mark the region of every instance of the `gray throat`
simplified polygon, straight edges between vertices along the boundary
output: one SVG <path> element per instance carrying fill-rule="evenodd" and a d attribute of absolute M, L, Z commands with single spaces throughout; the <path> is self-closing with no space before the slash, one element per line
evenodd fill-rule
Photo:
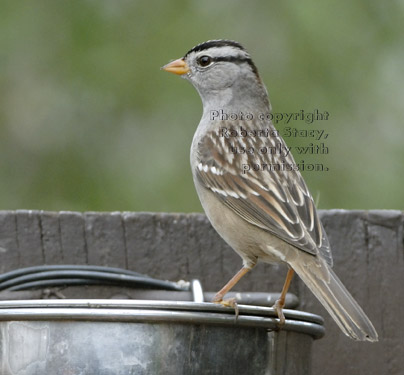
<path fill-rule="evenodd" d="M 255 118 L 262 114 L 267 114 L 272 110 L 269 101 L 267 91 L 264 85 L 257 82 L 248 81 L 243 83 L 243 87 L 234 85 L 225 89 L 215 91 L 203 92 L 199 92 L 203 103 L 203 114 L 202 118 L 212 120 L 212 115 L 218 113 L 230 115 L 231 114 L 235 114 L 239 117 L 243 115 L 252 114 Z"/>

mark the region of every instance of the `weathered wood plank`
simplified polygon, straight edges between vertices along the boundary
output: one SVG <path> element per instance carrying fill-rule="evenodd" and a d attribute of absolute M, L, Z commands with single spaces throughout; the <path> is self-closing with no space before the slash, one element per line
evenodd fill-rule
<path fill-rule="evenodd" d="M 16 213 L 13 211 L 0 211 L 0 270 L 2 273 L 20 267 L 20 256 L 18 248 L 17 232 Z"/>
<path fill-rule="evenodd" d="M 41 235 L 43 251 L 44 261 L 45 264 L 59 264 L 64 263 L 64 259 L 61 241 L 59 219 L 59 214 L 55 212 L 43 212 L 39 214 L 39 220 L 41 231 Z"/>
<path fill-rule="evenodd" d="M 24 210 L 18 210 L 16 213 L 17 235 L 19 258 L 19 267 L 25 267 L 44 264 L 45 261 L 42 240 L 42 230 L 38 211 Z"/>
<path fill-rule="evenodd" d="M 85 228 L 84 215 L 77 212 L 59 212 L 59 225 L 60 241 L 62 249 L 64 264 L 89 264 L 88 259 L 87 242 L 86 244 Z"/>
<path fill-rule="evenodd" d="M 96 265 L 106 266 L 127 268 L 127 260 L 126 247 L 123 222 L 121 214 L 118 212 L 113 212 L 108 214 L 102 213 L 89 212 L 84 215 L 85 219 L 85 236 L 86 240 L 89 264 Z"/>

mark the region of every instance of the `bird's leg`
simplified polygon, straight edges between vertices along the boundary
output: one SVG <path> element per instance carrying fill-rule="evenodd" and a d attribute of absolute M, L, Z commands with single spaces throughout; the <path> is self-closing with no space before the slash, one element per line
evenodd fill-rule
<path fill-rule="evenodd" d="M 283 313 L 283 308 L 285 304 L 285 298 L 294 274 L 294 270 L 290 267 L 289 267 L 285 282 L 279 299 L 277 300 L 273 306 L 278 316 L 279 320 L 279 325 L 282 326 L 285 322 L 285 317 Z"/>
<path fill-rule="evenodd" d="M 237 317 L 238 315 L 238 309 L 237 305 L 236 300 L 235 298 L 231 298 L 226 300 L 223 300 L 223 298 L 227 292 L 229 292 L 232 287 L 237 284 L 237 283 L 247 272 L 251 270 L 251 269 L 252 268 L 243 266 L 229 281 L 214 297 L 212 301 L 213 302 L 222 304 L 222 305 L 235 308 L 236 314 Z"/>

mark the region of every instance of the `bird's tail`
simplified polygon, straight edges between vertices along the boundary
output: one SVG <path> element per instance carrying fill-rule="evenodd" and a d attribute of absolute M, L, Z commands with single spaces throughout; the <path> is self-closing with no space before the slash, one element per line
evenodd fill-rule
<path fill-rule="evenodd" d="M 337 324 L 346 335 L 356 340 L 363 341 L 378 341 L 378 336 L 376 331 L 371 322 L 361 308 L 348 291 L 330 267 L 324 261 L 320 264 L 312 262 L 307 263 L 301 262 L 290 262 L 290 265 L 303 281 L 309 288 L 333 318 Z"/>

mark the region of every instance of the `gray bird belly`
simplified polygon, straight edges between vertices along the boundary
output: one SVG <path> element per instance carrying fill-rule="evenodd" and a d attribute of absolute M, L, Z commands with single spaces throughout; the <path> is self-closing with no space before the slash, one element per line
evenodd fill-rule
<path fill-rule="evenodd" d="M 284 261 L 283 256 L 283 249 L 287 244 L 283 241 L 267 232 L 247 222 L 215 197 L 215 195 L 207 189 L 201 186 L 195 181 L 196 190 L 204 210 L 212 225 L 219 234 L 242 258 L 245 263 L 254 264 L 259 260 L 268 263 L 276 263 Z"/>

